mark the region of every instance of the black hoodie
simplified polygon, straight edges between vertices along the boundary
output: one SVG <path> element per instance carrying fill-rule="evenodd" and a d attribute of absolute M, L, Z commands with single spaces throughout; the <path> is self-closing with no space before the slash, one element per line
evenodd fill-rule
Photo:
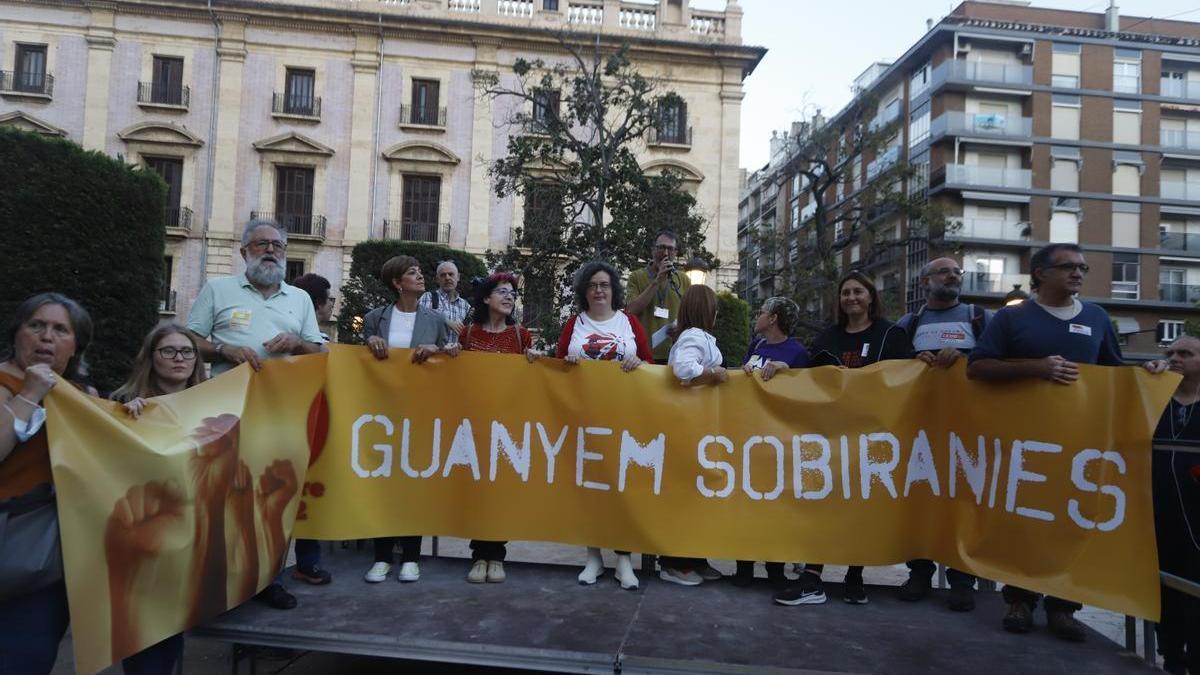
<path fill-rule="evenodd" d="M 837 365 L 852 368 L 858 368 L 884 360 L 913 358 L 913 354 L 910 341 L 904 329 L 884 319 L 877 319 L 866 330 L 851 334 L 842 327 L 835 325 L 822 332 L 814 341 L 810 350 L 812 357 L 812 366 Z"/>

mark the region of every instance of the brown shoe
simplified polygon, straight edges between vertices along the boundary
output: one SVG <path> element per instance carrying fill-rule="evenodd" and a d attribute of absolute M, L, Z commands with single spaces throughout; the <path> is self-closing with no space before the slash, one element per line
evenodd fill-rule
<path fill-rule="evenodd" d="M 1082 642 L 1086 640 L 1086 632 L 1082 624 L 1073 617 L 1073 612 L 1057 611 L 1047 611 L 1047 618 L 1048 627 L 1054 636 L 1065 641 Z"/>
<path fill-rule="evenodd" d="M 1009 605 L 1009 609 L 1003 620 L 1003 626 L 1006 631 L 1017 633 L 1027 633 L 1031 631 L 1033 627 L 1033 610 L 1032 606 L 1025 602 L 1014 602 Z"/>

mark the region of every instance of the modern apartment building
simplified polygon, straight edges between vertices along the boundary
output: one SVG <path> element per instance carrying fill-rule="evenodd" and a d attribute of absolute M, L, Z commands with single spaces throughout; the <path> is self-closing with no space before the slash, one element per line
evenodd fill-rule
<path fill-rule="evenodd" d="M 555 35 L 567 31 L 597 37 L 607 47 L 627 42 L 640 69 L 680 94 L 685 102 L 641 151 L 647 171 L 678 171 L 710 220 L 707 246 L 724 260 L 736 260 L 735 214 L 738 197 L 738 148 L 742 83 L 766 51 L 741 45 L 741 8 L 732 0 L 723 12 L 692 9 L 688 0 L 303 0 L 0 0 L 0 122 L 71 140 L 157 171 L 169 185 L 164 222 L 168 236 L 162 310 L 185 317 L 206 276 L 240 272 L 240 229 L 254 214 L 276 218 L 289 232 L 288 277 L 314 270 L 340 285 L 356 242 L 383 237 L 444 243 L 476 253 L 505 247 L 525 212 L 519 199 L 496 200 L 486 174 L 486 162 L 505 153 L 512 102 L 477 96 L 476 78 L 497 76 L 514 84 L 511 66 L 517 57 L 556 59 L 563 56 Z M 713 283 L 736 276 L 733 264 L 714 275 Z"/>
<path fill-rule="evenodd" d="M 876 106 L 864 116 L 871 128 L 895 130 L 883 151 L 857 159 L 852 182 L 834 200 L 853 199 L 853 193 L 894 162 L 908 162 L 913 170 L 903 189 L 938 203 L 950 217 L 945 231 L 927 231 L 920 223 L 880 220 L 885 239 L 908 240 L 906 248 L 857 241 L 843 251 L 843 268 L 858 267 L 873 275 L 892 301 L 892 315 L 921 304 L 915 278 L 924 262 L 945 252 L 960 254 L 966 274 L 963 285 L 965 299 L 998 307 L 1017 283 L 1027 291 L 1030 253 L 1050 241 L 1081 244 L 1091 268 L 1081 295 L 1104 306 L 1113 317 L 1128 354 L 1148 355 L 1179 334 L 1200 300 L 1200 23 L 1120 16 L 1115 6 L 1103 13 L 1050 10 L 1019 2 L 968 1 L 959 5 L 893 63 L 872 64 L 854 84 L 861 95 L 828 122 L 843 125 L 869 100 Z M 744 295 L 758 299 L 771 291 L 774 271 L 789 262 L 785 251 L 765 263 L 751 232 L 787 228 L 801 239 L 812 210 L 797 178 L 786 173 L 787 144 L 780 143 L 779 156 L 748 181 L 740 206 L 741 285 Z"/>

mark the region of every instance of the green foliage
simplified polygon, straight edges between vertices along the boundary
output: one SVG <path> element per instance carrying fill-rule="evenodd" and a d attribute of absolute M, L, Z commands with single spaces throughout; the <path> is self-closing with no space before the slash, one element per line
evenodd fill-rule
<path fill-rule="evenodd" d="M 0 127 L 0 175 L 8 177 L 0 193 L 0 251 L 4 252 L 5 265 L 0 266 L 0 286 L 6 290 L 0 300 L 0 316 L 7 322 L 18 303 L 39 292 L 57 291 L 82 303 L 94 320 L 94 340 L 87 353 L 93 382 L 101 392 L 112 390 L 124 381 L 144 337 L 159 320 L 158 310 L 163 271 L 164 232 L 163 215 L 166 184 L 152 171 L 130 166 L 101 153 L 89 151 L 67 141 Z"/>
<path fill-rule="evenodd" d="M 718 311 L 714 333 L 726 367 L 736 367 L 740 366 L 749 346 L 751 325 L 750 320 L 751 309 L 748 303 L 728 291 L 717 294 Z"/>
<path fill-rule="evenodd" d="M 602 258 L 622 271 L 637 268 L 647 258 L 652 234 L 667 227 L 679 234 L 681 256 L 699 256 L 711 264 L 717 263 L 703 247 L 706 221 L 677 175 L 646 176 L 639 162 L 649 133 L 662 123 L 667 108 L 682 104 L 682 98 L 639 73 L 629 58 L 627 46 L 607 53 L 586 43 L 574 43 L 564 36 L 559 42 L 567 57 L 555 63 L 518 59 L 512 68 L 518 84 L 510 87 L 495 79 L 484 85 L 482 94 L 513 106 L 507 152 L 488 166 L 496 196 L 524 199 L 525 221 L 514 226 L 514 245 L 488 255 L 491 266 L 514 271 L 523 277 L 526 324 L 541 331 L 542 340 L 554 341 L 571 306 L 569 276 L 585 262 Z"/>
<path fill-rule="evenodd" d="M 376 307 L 393 303 L 396 297 L 382 282 L 379 275 L 385 262 L 394 256 L 409 255 L 419 260 L 428 291 L 436 288 L 436 267 L 440 262 L 453 261 L 460 271 L 459 293 L 471 298 L 472 280 L 486 275 L 487 271 L 483 261 L 473 254 L 436 244 L 395 240 L 369 240 L 357 244 L 352 251 L 350 275 L 341 288 L 342 308 L 338 318 L 338 341 L 347 344 L 363 344 L 361 325 L 355 325 L 367 312 Z"/>

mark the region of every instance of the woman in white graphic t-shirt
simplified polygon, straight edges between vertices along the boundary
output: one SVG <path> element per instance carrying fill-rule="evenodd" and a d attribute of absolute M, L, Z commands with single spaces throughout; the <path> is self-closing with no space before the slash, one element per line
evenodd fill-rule
<path fill-rule="evenodd" d="M 620 278 L 612 266 L 603 262 L 596 261 L 585 264 L 575 275 L 573 286 L 577 310 L 564 327 L 557 346 L 556 357 L 574 365 L 583 360 L 605 360 L 619 362 L 625 373 L 634 370 L 645 361 L 654 361 L 649 341 L 638 319 L 624 311 L 624 293 Z M 616 551 L 617 557 L 615 576 L 623 589 L 638 589 L 639 582 L 634 572 L 629 552 Z M 594 584 L 604 571 L 600 548 L 589 547 L 587 563 L 578 577 L 581 584 Z"/>

